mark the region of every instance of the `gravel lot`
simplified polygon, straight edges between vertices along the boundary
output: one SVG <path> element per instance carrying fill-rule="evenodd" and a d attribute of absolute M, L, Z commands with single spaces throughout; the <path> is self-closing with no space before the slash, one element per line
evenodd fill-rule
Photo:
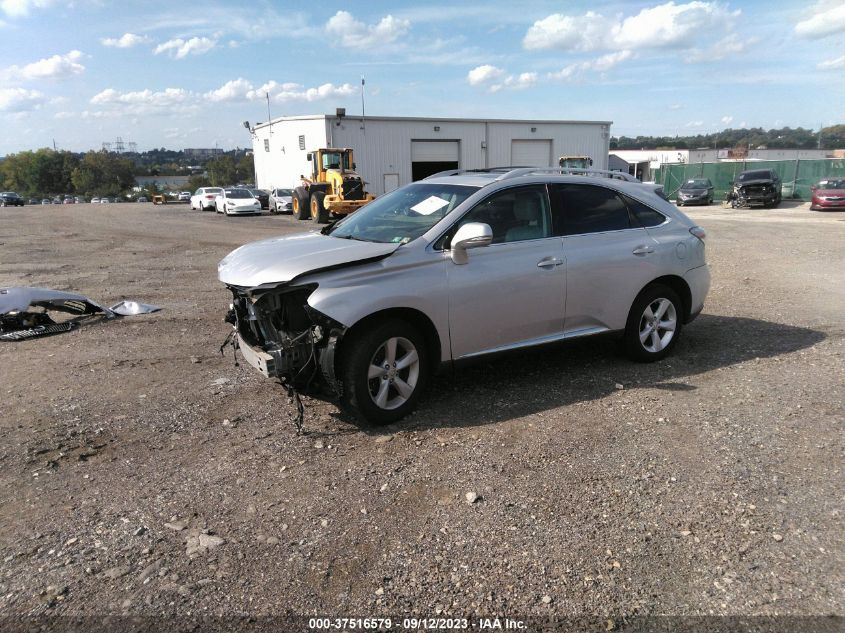
<path fill-rule="evenodd" d="M 439 376 L 416 414 L 395 428 L 367 429 L 344 417 L 332 403 L 306 400 L 306 435 L 296 437 L 291 421 L 292 408 L 281 388 L 218 350 L 230 327 L 222 322 L 230 297 L 216 278 L 216 263 L 232 248 L 251 240 L 312 227 L 286 216 L 228 218 L 175 205 L 83 205 L 0 209 L 0 286 L 40 286 L 76 291 L 107 305 L 125 298 L 161 305 L 162 313 L 86 324 L 72 333 L 0 346 L 0 614 L 15 615 L 169 615 L 494 616 L 596 615 L 619 623 L 638 615 L 845 615 L 843 428 L 845 424 L 845 213 L 817 213 L 786 203 L 778 210 L 683 209 L 707 229 L 713 284 L 703 315 L 686 330 L 673 358 L 648 366 L 625 361 L 610 339 L 582 341 L 499 358 Z"/>

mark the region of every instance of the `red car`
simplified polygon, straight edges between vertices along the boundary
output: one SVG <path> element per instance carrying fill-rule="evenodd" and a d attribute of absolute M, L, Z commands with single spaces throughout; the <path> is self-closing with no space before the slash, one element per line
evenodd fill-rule
<path fill-rule="evenodd" d="M 845 211 L 845 177 L 832 177 L 820 180 L 817 184 L 811 187 L 812 196 L 810 210 L 816 210 L 837 209 Z"/>

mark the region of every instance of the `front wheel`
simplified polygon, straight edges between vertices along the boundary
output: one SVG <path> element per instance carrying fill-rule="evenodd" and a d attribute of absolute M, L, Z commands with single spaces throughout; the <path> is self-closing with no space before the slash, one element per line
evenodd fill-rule
<path fill-rule="evenodd" d="M 681 332 L 683 317 L 683 306 L 676 292 L 667 286 L 655 284 L 645 288 L 635 300 L 630 310 L 624 335 L 624 341 L 627 354 L 633 360 L 640 362 L 652 362 L 662 359 L 670 353 L 676 344 Z"/>
<path fill-rule="evenodd" d="M 312 194 L 310 202 L 310 206 L 311 218 L 318 224 L 326 224 L 329 220 L 329 213 L 324 204 L 325 193 L 318 191 Z"/>
<path fill-rule="evenodd" d="M 297 187 L 294 191 L 292 197 L 292 205 L 293 213 L 298 220 L 306 220 L 310 218 L 310 210 L 308 193 L 304 187 Z"/>
<path fill-rule="evenodd" d="M 359 416 L 375 425 L 391 424 L 408 415 L 415 407 L 428 379 L 430 369 L 424 338 L 412 325 L 397 319 L 390 319 L 376 324 L 352 336 L 344 345 L 345 350 L 341 359 L 344 399 Z"/>

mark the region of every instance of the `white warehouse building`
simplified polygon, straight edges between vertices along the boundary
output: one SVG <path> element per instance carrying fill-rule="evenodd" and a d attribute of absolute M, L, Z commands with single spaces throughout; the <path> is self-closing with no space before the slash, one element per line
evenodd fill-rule
<path fill-rule="evenodd" d="M 324 147 L 349 148 L 353 149 L 356 169 L 366 183 L 368 192 L 378 195 L 437 172 L 449 169 L 475 169 L 503 166 L 557 167 L 559 157 L 565 155 L 584 155 L 592 157 L 594 169 L 607 169 L 611 121 L 571 121 L 380 117 L 345 116 L 341 110 L 338 114 L 282 117 L 252 127 L 256 185 L 260 189 L 291 188 L 300 184 L 300 175 L 310 176 L 311 169 L 306 157 L 309 152 Z"/>

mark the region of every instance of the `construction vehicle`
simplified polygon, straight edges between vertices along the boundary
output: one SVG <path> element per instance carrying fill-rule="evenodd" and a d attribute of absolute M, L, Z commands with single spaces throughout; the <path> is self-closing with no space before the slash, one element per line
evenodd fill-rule
<path fill-rule="evenodd" d="M 375 198 L 364 190 L 364 182 L 356 172 L 353 160 L 353 150 L 348 148 L 320 148 L 307 154 L 307 159 L 311 165 L 311 177 L 300 176 L 302 184 L 294 189 L 292 197 L 292 210 L 297 219 L 304 220 L 310 217 L 316 223 L 327 223 L 331 216 L 339 216 L 351 214 Z"/>
<path fill-rule="evenodd" d="M 579 155 L 571 155 L 567 156 L 561 156 L 559 159 L 559 166 L 563 169 L 589 169 L 593 164 L 593 160 L 589 156 Z"/>

